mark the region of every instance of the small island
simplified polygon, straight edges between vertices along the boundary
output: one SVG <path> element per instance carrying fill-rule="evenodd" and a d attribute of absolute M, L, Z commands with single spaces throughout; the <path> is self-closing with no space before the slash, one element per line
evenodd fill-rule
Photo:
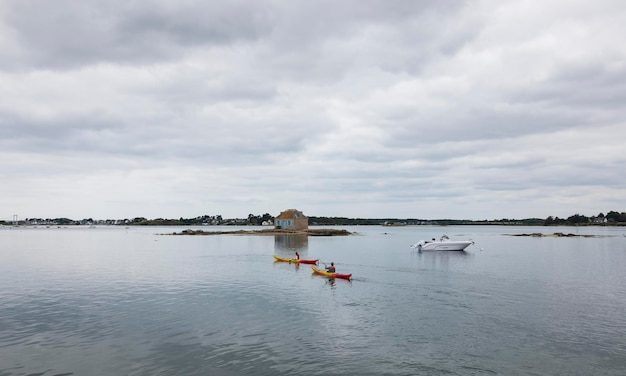
<path fill-rule="evenodd" d="M 175 232 L 168 234 L 162 234 L 165 235 L 295 235 L 318 236 L 341 236 L 352 235 L 352 233 L 344 229 L 305 229 L 297 230 L 277 228 L 270 228 L 272 229 L 250 230 L 220 231 L 208 231 L 187 229 L 180 232 Z"/>

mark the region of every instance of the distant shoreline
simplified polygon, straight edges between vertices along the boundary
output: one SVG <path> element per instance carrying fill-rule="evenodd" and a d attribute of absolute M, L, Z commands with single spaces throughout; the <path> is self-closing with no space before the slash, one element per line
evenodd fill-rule
<path fill-rule="evenodd" d="M 343 229 L 311 229 L 299 230 L 279 229 L 271 228 L 273 229 L 251 230 L 218 231 L 209 231 L 188 229 L 181 232 L 177 232 L 162 234 L 160 235 L 293 235 L 316 236 L 343 236 L 352 235 L 352 233 Z"/>

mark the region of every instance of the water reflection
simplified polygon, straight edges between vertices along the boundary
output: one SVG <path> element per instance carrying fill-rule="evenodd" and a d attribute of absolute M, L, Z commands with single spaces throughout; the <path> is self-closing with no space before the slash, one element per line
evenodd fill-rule
<path fill-rule="evenodd" d="M 432 267 L 449 267 L 451 262 L 453 263 L 457 261 L 463 260 L 472 255 L 465 251 L 422 251 L 420 252 L 415 252 L 415 254 L 420 261 L 421 259 L 424 263 L 428 263 Z"/>
<path fill-rule="evenodd" d="M 347 279 L 330 277 L 321 275 L 314 272 L 312 273 L 311 274 L 311 278 L 314 279 L 322 279 L 326 280 L 325 285 L 327 285 L 333 288 L 335 287 L 336 283 L 337 280 L 341 280 L 343 284 L 344 283 L 347 283 L 348 285 L 352 285 L 352 281 Z"/>
<path fill-rule="evenodd" d="M 289 251 L 291 252 L 307 250 L 308 248 L 308 235 L 304 234 L 294 234 L 292 235 L 275 235 L 274 238 L 275 249 L 285 251 Z"/>
<path fill-rule="evenodd" d="M 329 285 L 331 289 L 334 289 L 336 285 L 336 281 L 335 278 L 330 278 L 326 281 L 326 285 Z"/>

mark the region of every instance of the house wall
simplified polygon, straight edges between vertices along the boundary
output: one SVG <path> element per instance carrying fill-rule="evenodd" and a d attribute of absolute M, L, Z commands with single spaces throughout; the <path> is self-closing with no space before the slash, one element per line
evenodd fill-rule
<path fill-rule="evenodd" d="M 307 229 L 308 227 L 308 218 L 296 218 L 298 219 L 294 219 L 294 221 L 293 228 L 296 230 L 300 230 Z"/>
<path fill-rule="evenodd" d="M 277 217 L 275 219 L 275 225 L 285 229 L 289 229 L 298 230 L 308 229 L 308 218 L 300 212 L 293 210 L 289 210 L 282 213 Z"/>

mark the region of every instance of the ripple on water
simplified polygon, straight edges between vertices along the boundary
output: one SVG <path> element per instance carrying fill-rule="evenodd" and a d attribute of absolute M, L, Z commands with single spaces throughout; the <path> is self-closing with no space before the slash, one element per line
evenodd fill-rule
<path fill-rule="evenodd" d="M 626 258 L 609 251 L 610 261 L 594 251 L 561 249 L 556 241 L 533 258 L 525 247 L 515 246 L 519 238 L 484 237 L 485 241 L 507 243 L 479 255 L 465 258 L 447 254 L 416 254 L 406 252 L 406 244 L 413 242 L 414 234 L 407 232 L 409 240 L 396 235 L 370 242 L 370 238 L 310 239 L 302 257 L 331 258 L 355 277 L 352 283 L 311 276 L 310 268 L 273 262 L 274 243 L 272 238 L 232 237 L 164 237 L 155 242 L 152 234 L 136 236 L 131 231 L 123 236 L 84 233 L 77 242 L 69 232 L 53 240 L 45 237 L 25 248 L 12 247 L 10 254 L 0 246 L 0 323 L 1 373 L 18 375 L 39 374 L 92 374 L 95 368 L 103 375 L 183 374 L 188 375 L 405 374 L 592 374 L 621 375 L 624 368 L 624 306 L 623 268 Z M 549 268 L 547 256 L 562 252 L 568 259 L 554 257 L 556 268 Z M 402 250 L 387 245 L 386 241 L 402 243 Z"/>

